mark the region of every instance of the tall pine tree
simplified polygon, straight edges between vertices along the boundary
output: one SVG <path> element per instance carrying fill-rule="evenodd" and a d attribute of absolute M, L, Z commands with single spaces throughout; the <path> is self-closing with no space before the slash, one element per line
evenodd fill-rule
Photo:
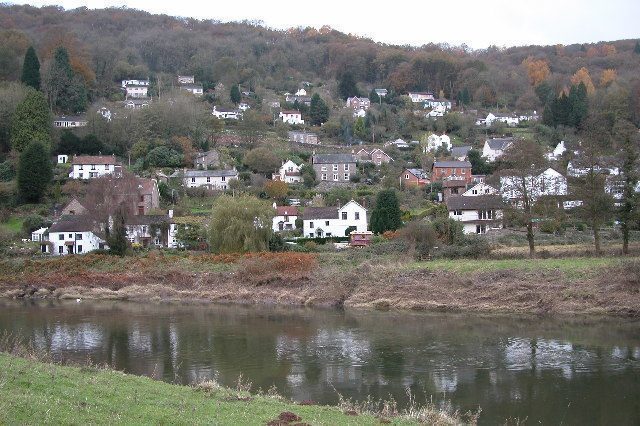
<path fill-rule="evenodd" d="M 371 219 L 371 230 L 378 235 L 387 231 L 394 231 L 398 229 L 402 226 L 401 213 L 396 193 L 393 189 L 379 191 L 377 196 L 375 208 L 373 209 Z"/>
<path fill-rule="evenodd" d="M 31 45 L 26 52 L 23 65 L 21 80 L 25 85 L 30 86 L 37 90 L 40 90 L 41 79 L 40 72 L 40 63 L 34 48 Z"/>
<path fill-rule="evenodd" d="M 53 176 L 49 148 L 48 144 L 38 141 L 32 141 L 27 146 L 20 156 L 17 179 L 17 183 L 20 197 L 23 202 L 30 203 L 36 203 L 42 200 L 47 187 L 51 181 Z"/>
<path fill-rule="evenodd" d="M 328 120 L 329 116 L 329 109 L 327 105 L 317 93 L 312 96 L 310 106 L 309 112 L 311 120 L 311 124 L 316 125 L 320 125 Z"/>
<path fill-rule="evenodd" d="M 53 61 L 48 71 L 46 82 L 46 87 L 50 102 L 52 106 L 64 113 L 76 113 L 84 111 L 87 105 L 87 94 L 85 85 L 81 76 L 75 74 L 71 66 L 69 56 L 67 50 L 63 47 L 58 47 L 55 52 Z"/>
<path fill-rule="evenodd" d="M 23 101 L 17 105 L 14 115 L 11 131 L 11 145 L 13 149 L 19 152 L 23 151 L 30 142 L 35 140 L 50 145 L 51 118 L 50 111 L 43 93 L 30 89 Z"/>

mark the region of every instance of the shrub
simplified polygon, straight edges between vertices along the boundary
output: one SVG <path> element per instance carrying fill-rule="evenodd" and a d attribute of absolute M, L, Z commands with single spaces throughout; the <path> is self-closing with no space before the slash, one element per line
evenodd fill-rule
<path fill-rule="evenodd" d="M 431 224 L 422 220 L 417 220 L 409 223 L 404 228 L 400 230 L 400 238 L 406 242 L 411 251 L 413 251 L 416 258 L 421 259 L 425 258 L 430 255 L 431 251 L 437 242 L 437 236 Z"/>
<path fill-rule="evenodd" d="M 33 214 L 26 217 L 23 222 L 22 227 L 23 230 L 27 235 L 36 230 L 42 227 L 46 224 L 45 218 L 37 214 Z"/>
<path fill-rule="evenodd" d="M 491 249 L 489 244 L 485 238 L 475 235 L 467 235 L 457 244 L 444 246 L 435 251 L 432 255 L 436 258 L 446 258 L 450 259 L 465 258 L 478 258 L 486 256 L 489 254 Z"/>
<path fill-rule="evenodd" d="M 309 278 L 312 271 L 316 269 L 318 265 L 315 255 L 307 253 L 291 252 L 277 253 L 264 252 L 260 253 L 250 253 L 244 256 L 239 263 L 239 275 L 241 279 L 246 280 L 256 285 L 260 285 L 267 284 L 274 281 L 294 281 Z"/>

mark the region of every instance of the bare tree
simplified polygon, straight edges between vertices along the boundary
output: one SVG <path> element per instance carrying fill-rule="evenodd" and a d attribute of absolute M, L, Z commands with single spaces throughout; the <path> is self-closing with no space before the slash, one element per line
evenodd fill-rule
<path fill-rule="evenodd" d="M 621 175 L 623 183 L 623 187 L 622 202 L 618 210 L 618 215 L 620 220 L 623 239 L 623 245 L 622 249 L 624 254 L 628 254 L 630 224 L 633 220 L 638 208 L 638 196 L 635 191 L 636 186 L 638 182 L 638 175 L 637 170 L 640 148 L 640 138 L 638 134 L 638 129 L 630 122 L 626 120 L 618 120 L 614 126 L 613 131 L 618 147 L 621 162 Z"/>

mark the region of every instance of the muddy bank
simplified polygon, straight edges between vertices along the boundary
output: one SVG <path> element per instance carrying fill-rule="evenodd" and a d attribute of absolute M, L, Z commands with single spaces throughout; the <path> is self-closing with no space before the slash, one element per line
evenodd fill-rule
<path fill-rule="evenodd" d="M 631 261 L 622 267 L 607 268 L 577 277 L 569 276 L 560 270 L 540 270 L 528 271 L 513 269 L 467 273 L 431 270 L 428 265 L 413 270 L 402 265 L 372 265 L 367 263 L 347 270 L 321 266 L 309 272 L 289 275 L 267 273 L 249 274 L 242 268 L 213 272 L 185 272 L 168 268 L 164 269 L 117 272 L 85 271 L 71 275 L 59 272 L 46 274 L 30 273 L 0 277 L 0 297 L 16 298 L 108 299 L 153 302 L 268 304 L 376 309 L 391 309 L 491 313 L 572 314 L 591 314 L 640 317 L 640 263 Z"/>

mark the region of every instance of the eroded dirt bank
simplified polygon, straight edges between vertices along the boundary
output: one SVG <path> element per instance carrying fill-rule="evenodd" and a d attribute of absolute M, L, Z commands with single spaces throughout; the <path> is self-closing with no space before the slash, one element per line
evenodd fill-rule
<path fill-rule="evenodd" d="M 230 268 L 224 271 L 187 272 L 169 268 L 130 270 L 123 272 L 84 271 L 71 274 L 59 271 L 42 274 L 36 271 L 0 276 L 0 297 L 17 298 L 58 298 L 111 299 L 152 302 L 273 304 L 307 306 L 340 306 L 348 308 L 396 309 L 487 313 L 491 312 L 545 314 L 599 314 L 640 317 L 640 263 L 631 260 L 622 267 L 617 266 L 575 276 L 558 270 L 535 270 L 531 271 L 512 269 L 464 273 L 430 269 L 428 264 L 414 269 L 401 265 L 372 265 L 368 263 L 345 270 L 320 266 L 313 269 L 286 275 L 275 273 L 253 273 L 247 268 Z"/>

